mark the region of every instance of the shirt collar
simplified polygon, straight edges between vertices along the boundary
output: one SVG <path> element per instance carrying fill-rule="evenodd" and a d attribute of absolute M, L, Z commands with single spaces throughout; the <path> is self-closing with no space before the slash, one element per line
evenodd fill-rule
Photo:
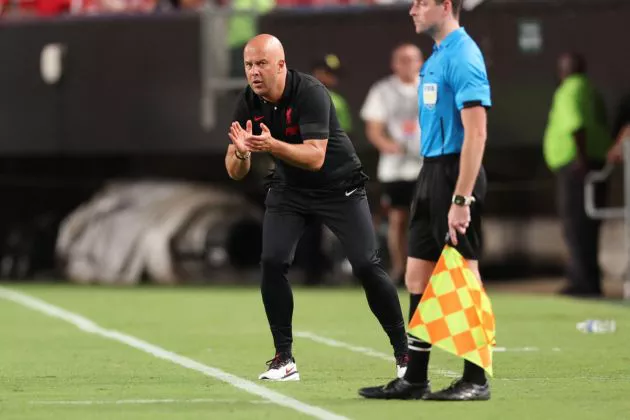
<path fill-rule="evenodd" d="M 434 46 L 433 50 L 436 51 L 444 49 L 458 40 L 463 36 L 467 34 L 464 28 L 460 27 L 447 35 L 438 46 L 437 42 Z"/>
<path fill-rule="evenodd" d="M 284 89 L 283 94 L 279 102 L 280 106 L 286 104 L 290 101 L 293 88 L 292 84 L 293 80 L 293 70 L 287 70 L 287 75 L 285 81 L 285 85 Z"/>
<path fill-rule="evenodd" d="M 292 84 L 294 76 L 293 75 L 293 70 L 287 70 L 287 74 L 285 80 L 285 85 L 283 93 L 280 99 L 277 103 L 272 103 L 267 101 L 263 97 L 259 96 L 259 99 L 264 103 L 275 105 L 275 106 L 288 104 L 291 99 L 293 89 Z"/>

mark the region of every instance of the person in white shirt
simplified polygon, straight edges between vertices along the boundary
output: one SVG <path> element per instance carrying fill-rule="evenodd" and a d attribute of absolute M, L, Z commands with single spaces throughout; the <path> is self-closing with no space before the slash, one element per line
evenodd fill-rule
<path fill-rule="evenodd" d="M 407 256 L 407 230 L 409 211 L 416 180 L 422 165 L 420 153 L 420 130 L 418 120 L 418 105 L 417 92 L 420 69 L 423 63 L 422 53 L 418 47 L 409 43 L 400 45 L 393 50 L 391 63 L 393 74 L 377 82 L 372 86 L 362 107 L 360 115 L 365 122 L 367 138 L 380 152 L 377 176 L 383 190 L 382 204 L 387 209 L 389 226 L 388 231 L 388 246 L 392 269 L 391 278 L 400 285 L 403 281 Z"/>

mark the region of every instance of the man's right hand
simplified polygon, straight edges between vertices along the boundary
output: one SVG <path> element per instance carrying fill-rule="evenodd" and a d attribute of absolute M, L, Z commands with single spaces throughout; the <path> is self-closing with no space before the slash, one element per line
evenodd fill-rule
<path fill-rule="evenodd" d="M 250 119 L 246 123 L 246 127 L 244 130 L 241 126 L 239 122 L 233 122 L 230 127 L 228 135 L 230 139 L 234 145 L 238 153 L 242 155 L 246 154 L 249 150 L 245 143 L 245 141 L 247 138 L 252 136 L 252 123 Z"/>

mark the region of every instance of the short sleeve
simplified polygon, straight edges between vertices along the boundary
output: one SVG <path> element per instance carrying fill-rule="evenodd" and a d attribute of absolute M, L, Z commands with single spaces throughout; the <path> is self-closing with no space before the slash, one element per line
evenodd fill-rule
<path fill-rule="evenodd" d="M 385 122 L 387 118 L 387 113 L 381 91 L 378 84 L 370 89 L 360 112 L 361 118 L 365 121 Z"/>
<path fill-rule="evenodd" d="M 245 127 L 247 120 L 251 118 L 249 108 L 247 104 L 246 97 L 246 90 L 244 90 L 237 100 L 236 106 L 234 112 L 232 121 L 236 121 L 240 123 L 243 128 Z"/>
<path fill-rule="evenodd" d="M 492 106 L 490 88 L 485 65 L 481 52 L 477 49 L 476 51 L 469 51 L 454 59 L 450 63 L 449 70 L 447 74 L 451 86 L 454 92 L 456 105 L 459 111 L 472 104 L 479 105 L 488 108 Z"/>
<path fill-rule="evenodd" d="M 329 139 L 329 127 L 331 104 L 331 99 L 325 87 L 321 86 L 314 86 L 302 92 L 297 102 L 300 117 L 299 119 L 300 132 L 303 140 L 314 139 Z"/>

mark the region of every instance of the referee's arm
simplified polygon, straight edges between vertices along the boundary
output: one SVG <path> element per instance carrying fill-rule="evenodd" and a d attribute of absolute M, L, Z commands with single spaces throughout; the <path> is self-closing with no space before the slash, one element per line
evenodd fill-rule
<path fill-rule="evenodd" d="M 464 138 L 460 160 L 460 170 L 454 193 L 456 195 L 471 196 L 481 165 L 484 153 L 487 136 L 487 116 L 486 109 L 481 104 L 462 108 L 461 113 L 462 122 L 464 129 Z"/>
<path fill-rule="evenodd" d="M 454 193 L 455 195 L 472 196 L 474 186 L 481 167 L 487 136 L 487 108 L 491 108 L 490 88 L 484 61 L 480 51 L 469 50 L 456 62 L 450 63 L 449 73 L 451 85 L 455 93 L 456 106 L 460 110 L 462 123 L 464 130 L 464 137 L 460 159 L 460 170 Z"/>

